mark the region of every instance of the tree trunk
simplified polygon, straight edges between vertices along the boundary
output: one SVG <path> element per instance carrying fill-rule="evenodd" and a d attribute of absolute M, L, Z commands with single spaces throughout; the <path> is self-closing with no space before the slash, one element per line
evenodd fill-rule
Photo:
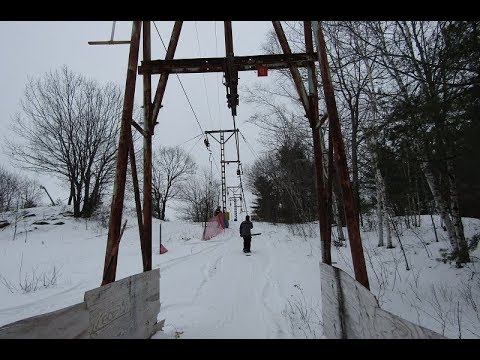
<path fill-rule="evenodd" d="M 160 218 L 161 220 L 165 220 L 165 216 L 166 204 L 166 200 L 162 200 L 161 214 Z"/>
<path fill-rule="evenodd" d="M 354 205 L 357 211 L 356 211 L 359 216 L 359 222 L 361 217 L 360 218 L 359 190 L 358 167 L 358 154 L 357 156 L 358 143 L 357 139 L 358 135 L 358 119 L 352 118 L 352 127 L 351 152 L 352 174 L 352 189 L 354 197 Z"/>
<path fill-rule="evenodd" d="M 95 182 L 94 188 L 90 196 L 91 208 L 93 211 L 97 209 L 100 204 L 101 200 L 101 193 L 100 186 L 101 188 L 100 180 L 98 177 Z"/>
<path fill-rule="evenodd" d="M 449 180 L 450 189 L 451 211 L 453 223 L 458 244 L 458 259 L 461 263 L 470 262 L 470 259 L 468 251 L 468 247 L 465 238 L 464 233 L 464 229 L 460 212 L 459 205 L 459 199 L 458 190 L 456 182 L 456 177 L 454 171 L 453 160 L 449 159 L 447 162 L 447 172 Z"/>
<path fill-rule="evenodd" d="M 418 183 L 418 176 L 416 176 L 415 179 L 415 188 L 416 200 L 416 204 L 417 216 L 418 216 L 417 220 L 417 224 L 416 226 L 420 227 L 421 225 L 421 210 L 420 193 Z"/>
<path fill-rule="evenodd" d="M 343 223 L 342 218 L 340 212 L 341 205 L 337 194 L 334 192 L 333 196 L 334 200 L 332 203 L 332 208 L 335 219 L 335 221 L 337 225 L 337 229 L 338 243 L 334 244 L 341 247 L 345 241 L 345 237 L 343 231 Z"/>
<path fill-rule="evenodd" d="M 153 201 L 153 214 L 159 219 L 161 219 L 161 215 L 160 196 L 158 196 L 158 194 L 154 196 Z"/>
<path fill-rule="evenodd" d="M 75 184 L 77 185 L 75 198 L 74 199 L 74 208 L 78 209 L 77 210 L 77 213 L 74 209 L 74 217 L 81 217 L 82 215 L 81 207 L 82 203 L 82 188 L 81 184 Z"/>
<path fill-rule="evenodd" d="M 345 242 L 345 237 L 343 231 L 343 224 L 342 217 L 340 212 L 341 206 L 341 192 L 339 181 L 338 172 L 336 169 L 336 163 L 334 163 L 332 177 L 332 209 L 333 215 L 337 224 L 338 243 L 333 244 L 336 246 L 342 246 L 343 242 Z M 324 164 L 328 164 L 328 152 L 326 149 L 324 140 L 323 135 L 321 129 L 319 129 L 318 132 L 319 133 L 320 145 Z M 327 182 L 328 176 L 327 166 L 323 166 L 324 178 L 325 183 Z"/>
<path fill-rule="evenodd" d="M 384 179 L 381 173 L 379 167 L 376 170 L 377 195 L 378 199 L 377 207 L 379 230 L 379 241 L 378 246 L 384 246 L 383 237 L 383 230 L 385 225 L 386 234 L 387 238 L 387 248 L 393 248 L 391 234 L 390 218 L 388 208 L 388 203 L 386 193 L 386 187 Z"/>
<path fill-rule="evenodd" d="M 446 228 L 448 236 L 452 249 L 452 254 L 456 259 L 458 256 L 458 252 L 459 250 L 455 232 L 452 222 L 448 213 L 448 208 L 446 203 L 441 196 L 440 190 L 437 185 L 435 181 L 434 175 L 427 161 L 422 161 L 420 165 L 428 184 L 434 199 L 436 209 L 440 216 Z"/>
<path fill-rule="evenodd" d="M 84 182 L 85 186 L 84 191 L 84 199 L 83 203 L 82 216 L 85 218 L 89 218 L 91 215 L 92 211 L 91 204 L 91 200 L 89 192 L 90 190 L 90 178 L 88 174 L 87 174 Z"/>
<path fill-rule="evenodd" d="M 379 175 L 379 179 L 382 202 L 382 217 L 384 220 L 387 238 L 387 248 L 393 248 L 392 242 L 391 227 L 390 221 L 393 221 L 393 218 L 391 218 L 388 207 L 388 204 L 386 192 L 386 185 L 383 176 L 382 176 L 380 171 L 378 171 Z"/>
<path fill-rule="evenodd" d="M 381 182 L 381 175 L 380 171 L 378 167 L 376 167 L 375 174 L 375 180 L 377 200 L 377 215 L 378 237 L 378 245 L 376 246 L 384 246 L 383 235 L 383 213 L 382 208 L 383 208 L 382 204 L 383 200 Z"/>
<path fill-rule="evenodd" d="M 408 158 L 407 157 L 407 161 L 406 165 L 407 169 L 406 177 L 408 182 L 408 186 L 407 201 L 408 208 L 407 212 L 406 217 L 408 220 L 407 225 L 406 223 L 407 228 L 411 228 L 412 226 L 416 226 L 415 223 L 416 220 L 414 216 L 415 211 L 414 210 L 414 202 L 411 195 L 412 188 L 411 183 L 410 162 Z"/>
<path fill-rule="evenodd" d="M 433 228 L 436 241 L 437 242 L 439 242 L 437 232 L 436 233 L 436 228 L 434 220 L 432 214 L 430 214 L 430 216 Z"/>
<path fill-rule="evenodd" d="M 70 185 L 70 192 L 69 196 L 68 205 L 71 205 L 72 201 L 74 197 L 75 190 L 74 189 L 74 185 L 73 180 Z"/>
<path fill-rule="evenodd" d="M 368 147 L 371 151 L 375 168 L 375 181 L 377 200 L 377 212 L 378 234 L 378 246 L 384 246 L 383 235 L 383 230 L 384 218 L 386 221 L 387 228 L 389 227 L 388 220 L 388 216 L 385 216 L 386 198 L 383 179 L 380 171 L 377 153 L 374 144 L 378 142 L 378 138 L 373 139 L 368 136 L 367 141 Z M 369 94 L 370 101 L 373 108 L 372 131 L 377 124 L 377 113 L 378 109 L 377 104 L 377 100 L 375 94 L 375 89 L 372 77 L 372 69 L 365 57 L 363 59 L 367 68 L 368 79 L 371 87 Z M 388 235 L 390 236 L 389 230 Z"/>
<path fill-rule="evenodd" d="M 74 197 L 73 200 L 73 215 L 76 219 L 77 218 L 81 216 L 81 205 L 79 199 L 76 197 Z"/>
<path fill-rule="evenodd" d="M 343 227 L 345 223 L 344 220 L 344 214 L 342 211 L 343 207 L 342 200 L 342 195 L 339 175 L 336 167 L 337 167 L 335 162 L 333 170 L 332 178 L 333 182 L 332 184 L 333 192 L 333 201 L 332 205 L 333 205 L 332 211 L 334 212 L 335 220 L 337 224 L 337 233 L 339 241 L 344 242 L 346 246 L 346 241 L 345 236 L 343 231 Z"/>

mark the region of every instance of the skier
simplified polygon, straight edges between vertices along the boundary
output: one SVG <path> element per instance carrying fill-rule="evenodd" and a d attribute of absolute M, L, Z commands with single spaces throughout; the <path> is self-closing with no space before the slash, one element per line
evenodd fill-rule
<path fill-rule="evenodd" d="M 224 215 L 221 210 L 221 208 L 219 205 L 214 212 L 214 216 L 217 220 L 219 228 L 220 227 L 223 229 L 225 229 Z"/>
<path fill-rule="evenodd" d="M 229 214 L 227 212 L 225 206 L 223 209 L 223 219 L 225 227 L 225 228 L 229 228 Z"/>
<path fill-rule="evenodd" d="M 251 237 L 252 239 L 251 232 L 252 227 L 253 229 L 253 224 L 250 220 L 250 219 L 249 215 L 246 215 L 245 221 L 243 221 L 240 225 L 240 236 L 243 237 L 244 243 L 243 248 L 243 252 L 246 253 L 250 253 L 251 251 L 250 246 L 251 248 Z"/>

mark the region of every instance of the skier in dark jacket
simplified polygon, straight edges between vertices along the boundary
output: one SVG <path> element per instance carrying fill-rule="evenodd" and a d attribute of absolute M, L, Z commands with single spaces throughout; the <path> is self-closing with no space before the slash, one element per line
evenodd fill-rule
<path fill-rule="evenodd" d="M 243 237 L 244 242 L 243 251 L 245 253 L 250 253 L 251 239 L 252 238 L 251 233 L 251 229 L 253 228 L 253 224 L 250 220 L 249 214 L 248 216 L 247 214 L 245 221 L 243 221 L 240 225 L 240 236 Z"/>

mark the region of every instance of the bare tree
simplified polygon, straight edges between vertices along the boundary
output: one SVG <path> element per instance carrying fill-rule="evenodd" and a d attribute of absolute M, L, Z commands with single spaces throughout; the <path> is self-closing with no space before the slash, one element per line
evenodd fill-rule
<path fill-rule="evenodd" d="M 27 208 L 34 207 L 38 206 L 40 201 L 42 197 L 42 188 L 37 179 L 23 178 L 19 184 L 19 188 L 18 195 L 20 198 L 20 203 L 22 208 Z"/>
<path fill-rule="evenodd" d="M 178 200 L 183 201 L 183 205 L 180 209 L 181 217 L 185 220 L 197 222 L 207 222 L 212 215 L 220 195 L 221 185 L 219 181 L 213 181 L 209 170 L 203 169 L 201 173 L 193 178 L 188 184 L 184 183 Z"/>
<path fill-rule="evenodd" d="M 73 199 L 74 217 L 89 217 L 99 204 L 107 187 L 111 182 L 115 173 L 116 145 L 122 108 L 122 93 L 117 85 L 110 83 L 103 86 L 74 73 L 65 66 L 59 70 L 45 74 L 43 78 L 35 80 L 31 79 L 26 87 L 24 96 L 21 102 L 23 113 L 16 116 L 12 128 L 20 141 L 16 142 L 6 140 L 7 147 L 15 162 L 22 168 L 56 176 L 65 184 L 69 185 L 70 193 L 69 205 Z"/>
<path fill-rule="evenodd" d="M 4 167 L 0 166 L 0 212 L 4 212 L 9 211 L 14 209 L 14 201 L 20 185 L 20 179 L 14 174 L 5 169 Z"/>
<path fill-rule="evenodd" d="M 164 220 L 167 201 L 178 198 L 183 185 L 194 175 L 197 169 L 197 165 L 191 156 L 178 146 L 174 147 L 161 147 L 158 152 L 154 153 L 152 167 L 152 185 L 153 211 L 159 219 Z"/>
<path fill-rule="evenodd" d="M 42 189 L 37 179 L 32 179 L 17 173 L 10 172 L 4 168 L 0 166 L 0 212 L 8 211 L 16 209 L 17 207 L 23 209 L 38 206 L 42 196 Z"/>

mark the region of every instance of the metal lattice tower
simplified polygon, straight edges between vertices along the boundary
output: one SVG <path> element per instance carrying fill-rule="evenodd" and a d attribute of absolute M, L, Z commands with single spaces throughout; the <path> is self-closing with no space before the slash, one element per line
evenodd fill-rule
<path fill-rule="evenodd" d="M 224 134 L 222 131 L 220 134 L 221 160 L 221 176 L 222 196 L 222 210 L 226 208 L 226 186 L 225 165 L 225 147 Z"/>
<path fill-rule="evenodd" d="M 234 221 L 237 221 L 238 217 L 238 212 L 237 210 L 240 206 L 240 211 L 243 211 L 242 201 L 243 199 L 243 189 L 241 185 L 236 186 L 228 187 L 227 189 L 231 191 L 232 195 L 228 199 L 233 200 L 234 206 Z M 240 200 L 240 204 L 238 207 L 237 203 L 237 200 Z"/>
<path fill-rule="evenodd" d="M 227 206 L 227 193 L 226 178 L 226 174 L 225 165 L 231 163 L 240 163 L 239 154 L 237 150 L 237 160 L 225 160 L 225 145 L 228 140 L 235 134 L 237 139 L 239 129 L 232 129 L 230 130 L 219 130 L 205 131 L 205 134 L 210 136 L 216 141 L 220 144 L 221 154 L 221 171 L 222 193 L 222 209 L 225 209 Z M 233 133 L 225 139 L 225 132 Z M 219 139 L 215 138 L 214 134 L 219 132 Z"/>

